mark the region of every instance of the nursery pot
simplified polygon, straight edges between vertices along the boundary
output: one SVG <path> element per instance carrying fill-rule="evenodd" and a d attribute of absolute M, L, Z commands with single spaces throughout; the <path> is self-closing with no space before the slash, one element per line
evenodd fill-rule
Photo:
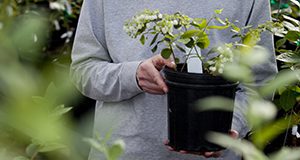
<path fill-rule="evenodd" d="M 212 131 L 227 134 L 231 128 L 233 112 L 217 110 L 199 111 L 200 105 L 195 103 L 200 99 L 212 96 L 220 96 L 232 99 L 234 99 L 236 90 L 238 83 L 227 81 L 221 77 L 204 74 L 200 74 L 183 72 L 179 72 L 182 65 L 177 65 L 178 71 L 169 68 L 165 68 L 164 71 L 167 85 L 169 89 L 168 96 L 168 132 L 169 144 L 173 149 L 177 150 L 194 151 L 198 152 L 209 151 L 217 151 L 223 149 L 223 148 L 206 140 L 206 136 L 209 131 Z"/>

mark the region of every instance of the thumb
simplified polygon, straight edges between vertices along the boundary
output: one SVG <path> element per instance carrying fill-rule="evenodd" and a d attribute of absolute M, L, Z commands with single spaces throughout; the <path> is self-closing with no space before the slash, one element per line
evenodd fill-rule
<path fill-rule="evenodd" d="M 165 59 L 165 65 L 170 68 L 175 69 L 176 68 L 176 64 L 173 56 L 169 56 L 171 57 L 167 59 Z"/>
<path fill-rule="evenodd" d="M 229 135 L 233 138 L 237 139 L 239 137 L 239 133 L 235 130 L 230 130 L 229 133 Z"/>

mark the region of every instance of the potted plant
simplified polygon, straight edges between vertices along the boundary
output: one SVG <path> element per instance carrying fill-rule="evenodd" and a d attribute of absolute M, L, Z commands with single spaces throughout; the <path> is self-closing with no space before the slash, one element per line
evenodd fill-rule
<path fill-rule="evenodd" d="M 254 46 L 259 39 L 261 32 L 267 29 L 270 23 L 262 25 L 255 29 L 251 29 L 243 35 L 245 28 L 239 28 L 227 19 L 223 20 L 218 16 L 222 13 L 222 9 L 215 11 L 214 15 L 209 19 L 201 18 L 191 18 L 178 12 L 173 14 L 162 14 L 157 10 L 154 11 L 146 10 L 136 15 L 125 23 L 124 29 L 131 38 L 138 38 L 143 45 L 149 37 L 153 37 L 149 44 L 152 48 L 153 53 L 163 46 L 160 52 L 161 56 L 166 59 L 173 58 L 177 65 L 176 69 L 165 68 L 164 71 L 167 85 L 169 86 L 168 100 L 169 145 L 176 150 L 197 151 L 216 151 L 222 149 L 220 146 L 208 142 L 205 137 L 208 131 L 213 131 L 226 133 L 230 130 L 232 121 L 232 112 L 216 110 L 212 110 L 200 112 L 198 109 L 206 106 L 196 106 L 198 100 L 212 96 L 219 96 L 228 98 L 234 100 L 236 89 L 238 82 L 233 82 L 225 80 L 221 75 L 223 73 L 225 65 L 229 63 L 237 63 L 241 52 L 248 52 L 250 48 Z M 201 50 L 210 47 L 209 33 L 213 30 L 224 30 L 229 29 L 237 34 L 235 36 L 240 38 L 240 41 L 233 43 L 229 43 L 222 46 L 213 46 L 209 52 L 205 54 L 201 54 Z M 175 56 L 175 52 L 179 52 L 183 53 L 183 63 Z M 211 25 L 211 21 L 215 21 L 220 25 Z M 234 52 L 235 48 L 239 48 L 240 52 Z M 233 109 L 233 106 L 226 107 Z"/>

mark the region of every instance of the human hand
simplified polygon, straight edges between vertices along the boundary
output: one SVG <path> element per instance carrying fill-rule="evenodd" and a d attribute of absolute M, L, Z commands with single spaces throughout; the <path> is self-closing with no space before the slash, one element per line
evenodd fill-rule
<path fill-rule="evenodd" d="M 160 71 L 164 66 L 168 66 L 170 68 L 175 68 L 176 66 L 174 62 L 170 59 L 165 59 L 160 55 L 156 55 L 146 60 L 140 64 L 137 70 L 136 76 L 138 83 L 138 84 L 141 88 L 143 90 L 146 92 L 153 94 L 164 94 L 168 92 L 168 89 L 161 74 L 160 75 Z"/>
<path fill-rule="evenodd" d="M 180 151 L 176 151 L 183 154 L 193 154 L 203 156 L 207 158 L 211 158 L 212 157 L 216 158 L 221 156 L 222 152 L 223 151 L 209 152 L 193 152 L 181 150 Z M 229 134 L 231 137 L 236 139 L 237 137 L 238 139 L 239 134 L 238 132 L 234 130 L 230 130 L 229 133 Z M 166 141 L 164 142 L 166 146 L 167 146 L 170 151 L 175 151 L 172 147 L 167 144 L 170 142 Z"/>

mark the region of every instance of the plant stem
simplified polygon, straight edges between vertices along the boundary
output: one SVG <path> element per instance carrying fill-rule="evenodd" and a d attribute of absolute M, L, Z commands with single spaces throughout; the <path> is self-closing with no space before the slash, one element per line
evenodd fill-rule
<path fill-rule="evenodd" d="M 176 59 L 174 52 L 174 51 L 171 44 L 169 44 L 170 49 L 172 54 L 172 57 L 175 63 L 175 57 Z M 177 71 L 177 68 L 175 66 L 175 71 Z"/>
<path fill-rule="evenodd" d="M 37 150 L 32 156 L 30 159 L 30 160 L 34 160 L 36 157 L 38 153 Z"/>
<path fill-rule="evenodd" d="M 289 130 L 292 117 L 291 114 L 292 116 L 292 111 L 289 116 L 289 120 L 288 125 L 286 130 L 284 139 L 282 147 L 283 146 L 287 145 L 286 144 L 288 134 L 288 130 Z"/>

